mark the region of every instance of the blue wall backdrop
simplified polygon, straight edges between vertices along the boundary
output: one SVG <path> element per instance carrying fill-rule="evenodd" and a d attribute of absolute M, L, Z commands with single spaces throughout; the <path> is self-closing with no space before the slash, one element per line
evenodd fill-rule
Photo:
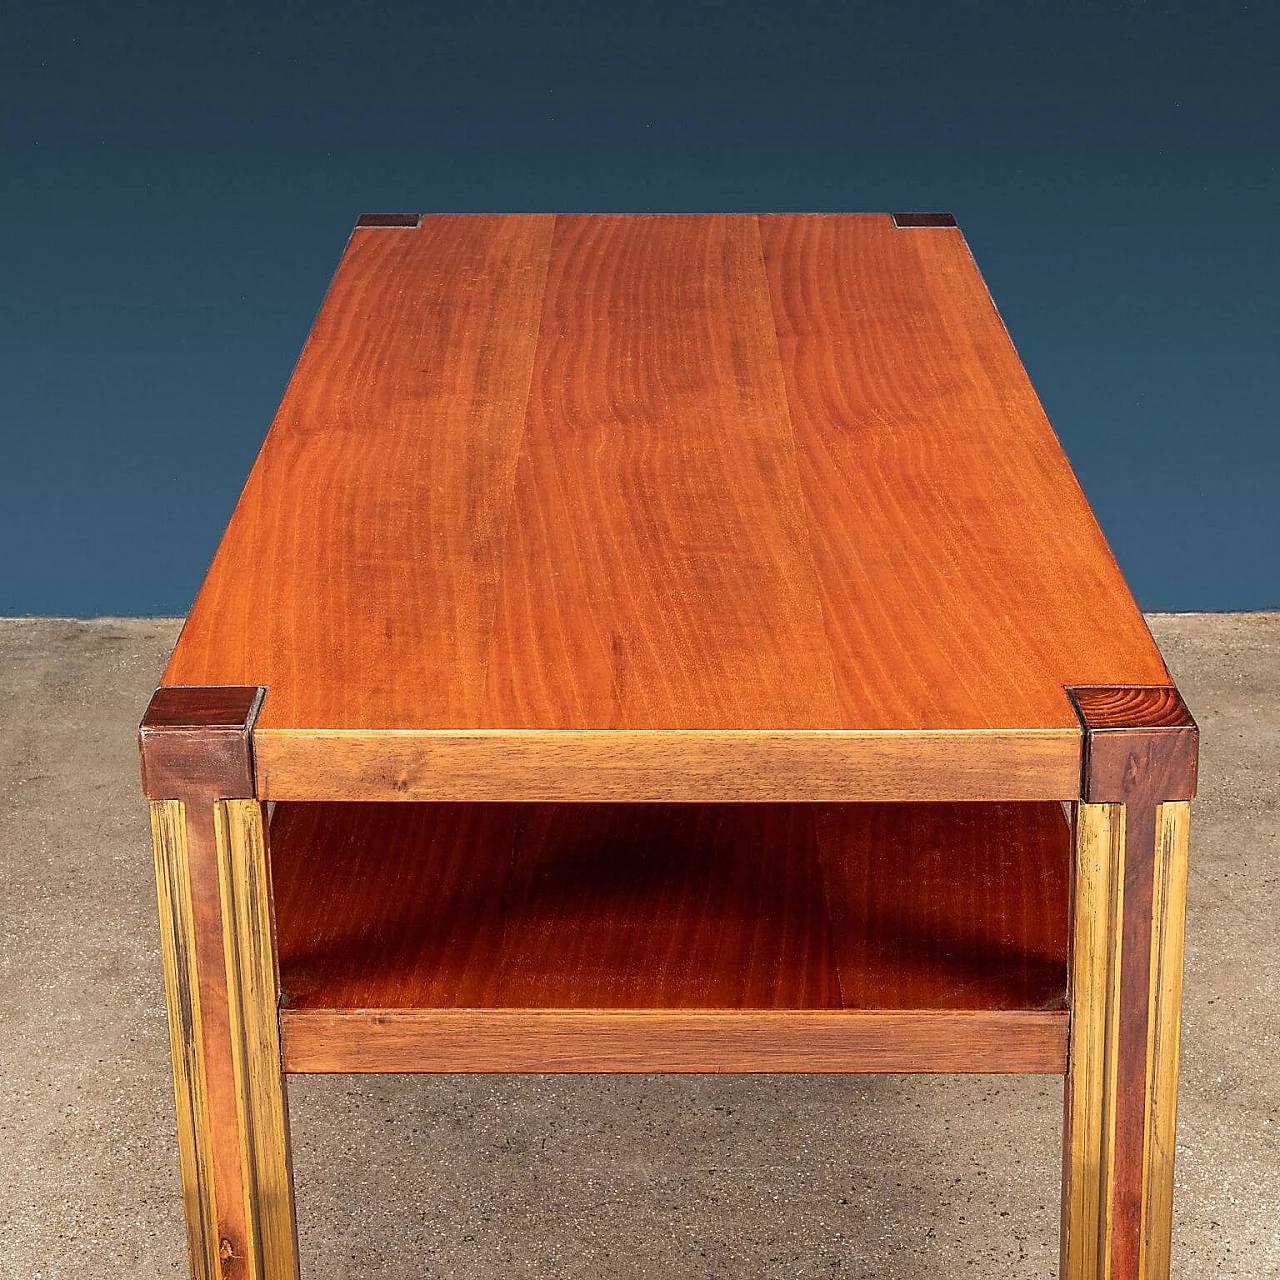
<path fill-rule="evenodd" d="M 1280 440 L 1277 423 L 1280 6 L 1269 4 L 916 4 L 868 5 L 414 5 L 156 6 L 36 4 L 6 15 L 0 45 L 0 309 L 0 614 L 175 614 L 188 608 L 356 215 L 380 210 L 951 210 L 957 214 L 1056 427 L 1143 605 L 1172 610 L 1280 607 Z"/>

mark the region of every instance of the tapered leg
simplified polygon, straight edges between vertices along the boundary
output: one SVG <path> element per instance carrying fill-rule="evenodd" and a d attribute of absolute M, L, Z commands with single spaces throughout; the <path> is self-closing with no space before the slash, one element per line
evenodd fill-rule
<path fill-rule="evenodd" d="M 1063 1280 L 1167 1280 L 1169 1265 L 1189 817 L 1188 801 L 1151 804 L 1137 796 L 1129 803 L 1083 803 L 1077 806 L 1071 1033 L 1066 1091 L 1062 1266 Z"/>
<path fill-rule="evenodd" d="M 257 800 L 220 800 L 197 794 L 182 800 L 151 800 L 151 807 L 182 1178 L 192 1273 L 196 1280 L 294 1280 L 297 1270 L 285 1092 L 278 1033 L 278 1001 L 263 807 Z"/>

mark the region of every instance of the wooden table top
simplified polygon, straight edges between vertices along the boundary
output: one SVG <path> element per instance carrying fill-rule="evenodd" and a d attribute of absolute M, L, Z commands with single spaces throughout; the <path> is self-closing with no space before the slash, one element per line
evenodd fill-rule
<path fill-rule="evenodd" d="M 165 685 L 260 685 L 269 688 L 254 735 L 261 793 L 279 798 L 849 798 L 1067 798 L 1078 794 L 1081 730 L 1065 685 L 1168 685 L 1168 674 L 956 227 L 897 225 L 888 215 L 576 216 L 425 216 L 418 225 L 356 228 L 164 678 Z"/>

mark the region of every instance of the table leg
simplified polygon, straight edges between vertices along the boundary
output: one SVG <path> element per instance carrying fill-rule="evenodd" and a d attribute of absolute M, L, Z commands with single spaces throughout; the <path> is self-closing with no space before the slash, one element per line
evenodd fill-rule
<path fill-rule="evenodd" d="M 1128 803 L 1082 803 L 1077 806 L 1070 1048 L 1064 1126 L 1065 1155 L 1061 1274 L 1065 1280 L 1167 1280 L 1169 1263 L 1189 815 L 1189 801 L 1154 803 L 1137 795 Z"/>
<path fill-rule="evenodd" d="M 285 1089 L 280 1057 L 277 981 L 263 805 L 252 799 L 219 800 L 205 793 L 150 801 L 181 1168 L 192 1276 L 197 1280 L 294 1280 L 297 1264 Z"/>

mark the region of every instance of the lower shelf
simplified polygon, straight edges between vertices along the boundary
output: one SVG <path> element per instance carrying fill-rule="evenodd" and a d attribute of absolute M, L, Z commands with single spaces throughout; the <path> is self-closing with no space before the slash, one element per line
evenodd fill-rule
<path fill-rule="evenodd" d="M 283 1005 L 281 1019 L 285 1067 L 292 1071 L 1062 1071 L 1065 1065 L 1070 836 L 1058 804 L 717 805 L 281 804 L 273 811 L 271 847 Z"/>

